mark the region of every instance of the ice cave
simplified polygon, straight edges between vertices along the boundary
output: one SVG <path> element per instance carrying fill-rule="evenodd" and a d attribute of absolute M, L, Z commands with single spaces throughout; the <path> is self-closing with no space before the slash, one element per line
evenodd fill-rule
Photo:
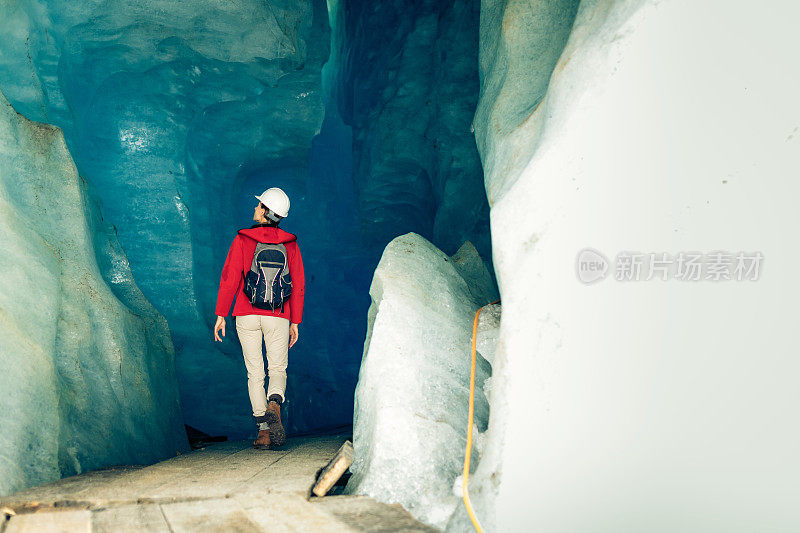
<path fill-rule="evenodd" d="M 723 0 L 185 0 L 0 0 L 0 496 L 114 465 L 147 465 L 190 451 L 187 427 L 232 439 L 252 438 L 254 430 L 241 347 L 231 315 L 223 343 L 213 342 L 221 268 L 237 230 L 252 225 L 253 195 L 280 186 L 292 201 L 282 228 L 297 235 L 305 266 L 305 303 L 299 342 L 291 348 L 283 416 L 289 437 L 351 430 L 355 453 L 345 493 L 400 504 L 416 519 L 441 531 L 471 531 L 474 525 L 462 502 L 473 321 L 479 308 L 469 493 L 486 531 L 796 531 L 800 437 L 793 301 L 800 296 L 800 250 L 788 238 L 800 222 L 793 192 L 800 192 L 799 6 L 787 0 L 761 5 Z M 683 252 L 702 255 L 705 278 L 680 281 Z M 707 264 L 728 256 L 757 258 L 745 272 Z"/>

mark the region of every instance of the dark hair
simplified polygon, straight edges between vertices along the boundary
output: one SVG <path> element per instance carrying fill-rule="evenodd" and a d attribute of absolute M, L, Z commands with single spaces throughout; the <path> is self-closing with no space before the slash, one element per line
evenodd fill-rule
<path fill-rule="evenodd" d="M 273 226 L 277 227 L 280 221 L 281 220 L 275 221 L 272 220 L 268 217 L 266 217 L 268 222 L 259 224 L 259 225 L 266 226 Z M 271 210 L 261 202 L 259 202 L 259 206 L 263 209 L 268 212 L 272 211 Z"/>

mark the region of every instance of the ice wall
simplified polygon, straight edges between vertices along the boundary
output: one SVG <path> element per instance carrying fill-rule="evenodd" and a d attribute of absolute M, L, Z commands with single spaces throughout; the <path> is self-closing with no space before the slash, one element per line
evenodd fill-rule
<path fill-rule="evenodd" d="M 352 126 L 354 178 L 365 242 L 377 261 L 385 245 L 398 234 L 413 231 L 425 237 L 450 255 L 466 240 L 471 240 L 484 257 L 490 257 L 488 211 L 479 159 L 471 125 L 478 94 L 477 54 L 479 3 L 467 0 L 423 1 L 387 0 L 379 2 L 347 2 L 345 11 L 346 35 L 342 79 L 341 106 L 345 122 Z"/>
<path fill-rule="evenodd" d="M 417 518 L 437 527 L 445 527 L 459 500 L 452 488 L 462 469 L 466 434 L 472 322 L 477 309 L 496 297 L 492 280 L 474 246 L 467 241 L 454 257 L 449 257 L 421 236 L 411 233 L 396 238 L 387 245 L 375 273 L 370 290 L 371 304 L 368 314 L 367 333 L 356 392 L 353 476 L 347 484 L 347 492 L 367 495 L 388 503 L 400 503 Z M 490 407 L 483 393 L 483 384 L 491 372 L 489 364 L 478 355 L 475 421 L 475 434 L 485 430 Z M 472 462 L 477 464 L 480 447 L 476 446 Z M 491 350 L 491 343 L 483 340 L 482 349 Z"/>
<path fill-rule="evenodd" d="M 91 187 L 79 176 L 59 130 L 51 126 L 35 123 L 17 114 L 0 91 L 0 331 L 0 427 L 0 495 L 87 470 L 115 464 L 143 464 L 165 458 L 188 448 L 180 410 L 174 364 L 174 352 L 166 321 L 143 296 L 134 281 L 126 257 L 117 240 L 115 228 L 101 215 L 100 203 Z"/>
<path fill-rule="evenodd" d="M 143 295 L 167 318 L 174 341 L 186 422 L 207 432 L 244 436 L 253 426 L 241 354 L 232 320 L 228 319 L 228 339 L 216 347 L 210 334 L 221 267 L 236 229 L 250 225 L 255 195 L 273 185 L 284 187 L 292 199 L 292 215 L 284 224 L 311 253 L 304 255 L 310 275 L 309 299 L 313 301 L 321 270 L 330 269 L 326 257 L 318 255 L 315 240 L 330 236 L 306 229 L 332 198 L 314 187 L 315 204 L 305 202 L 313 138 L 319 133 L 324 114 L 320 72 L 329 55 L 330 35 L 327 9 L 324 0 L 218 2 L 201 0 L 188 2 L 162 0 L 77 3 L 38 0 L 0 4 L 0 86 L 24 116 L 61 127 L 80 173 L 95 187 L 109 219 L 114 223 Z M 301 430 L 349 423 L 354 369 L 327 359 L 310 340 L 325 337 L 307 332 L 293 350 L 288 392 L 290 429 Z M 332 314 L 311 304 L 306 319 L 329 325 Z M 343 409 L 327 409 L 332 402 Z"/>
<path fill-rule="evenodd" d="M 568 39 L 580 0 L 547 0 L 534 3 L 527 0 L 482 0 L 480 8 L 480 41 L 478 62 L 480 79 L 480 96 L 474 118 L 475 137 L 481 156 L 487 194 L 491 203 L 503 192 L 507 183 L 517 177 L 535 149 L 537 131 L 519 126 L 528 123 L 544 96 L 553 70 Z"/>
<path fill-rule="evenodd" d="M 567 2 L 482 2 L 481 68 L 483 75 L 476 127 L 490 194 L 494 263 L 503 300 L 502 330 L 493 365 L 489 440 L 471 488 L 479 517 L 489 531 L 797 531 L 800 518 L 795 502 L 800 432 L 796 423 L 798 361 L 791 304 L 800 294 L 800 251 L 785 238 L 800 224 L 796 201 L 800 171 L 800 73 L 797 66 L 797 4 L 785 0 L 757 10 L 747 3 L 584 0 L 541 102 L 514 73 L 542 71 L 523 51 L 541 49 L 542 32 L 524 20 L 549 21 L 548 10 L 567 9 Z M 617 281 L 613 267 L 605 280 L 586 286 L 576 276 L 576 254 L 585 247 L 596 248 L 612 260 L 621 252 L 762 252 L 764 259 L 758 281 Z M 463 516 L 450 523 L 453 531 L 468 527 Z M 523 112 L 516 112 L 513 103 L 530 102 Z M 552 23 L 560 36 L 565 20 Z"/>

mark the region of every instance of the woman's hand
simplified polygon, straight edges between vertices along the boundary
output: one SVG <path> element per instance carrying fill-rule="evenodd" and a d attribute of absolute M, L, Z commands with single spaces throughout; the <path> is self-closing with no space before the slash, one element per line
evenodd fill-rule
<path fill-rule="evenodd" d="M 290 335 L 289 348 L 290 348 L 295 344 L 299 337 L 298 324 L 292 323 L 290 325 L 289 331 Z"/>
<path fill-rule="evenodd" d="M 222 342 L 223 339 L 218 335 L 218 331 L 221 330 L 221 336 L 224 337 L 225 335 L 225 328 L 226 324 L 225 322 L 225 318 L 221 316 L 217 316 L 216 323 L 214 327 L 214 335 L 215 341 Z"/>

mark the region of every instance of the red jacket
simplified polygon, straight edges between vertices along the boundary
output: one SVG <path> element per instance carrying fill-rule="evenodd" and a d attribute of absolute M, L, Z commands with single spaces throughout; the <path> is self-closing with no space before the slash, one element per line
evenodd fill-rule
<path fill-rule="evenodd" d="M 251 314 L 277 316 L 289 319 L 293 323 L 300 323 L 302 319 L 305 283 L 302 259 L 295 235 L 276 227 L 258 226 L 239 230 L 230 248 L 222 271 L 216 307 L 216 314 L 223 317 L 227 316 L 235 295 L 237 296 L 232 316 L 247 315 Z M 244 276 L 250 268 L 257 242 L 272 243 L 282 243 L 286 246 L 289 271 L 292 282 L 292 289 L 288 302 L 284 307 L 284 313 L 279 309 L 272 311 L 253 307 L 243 292 Z"/>

